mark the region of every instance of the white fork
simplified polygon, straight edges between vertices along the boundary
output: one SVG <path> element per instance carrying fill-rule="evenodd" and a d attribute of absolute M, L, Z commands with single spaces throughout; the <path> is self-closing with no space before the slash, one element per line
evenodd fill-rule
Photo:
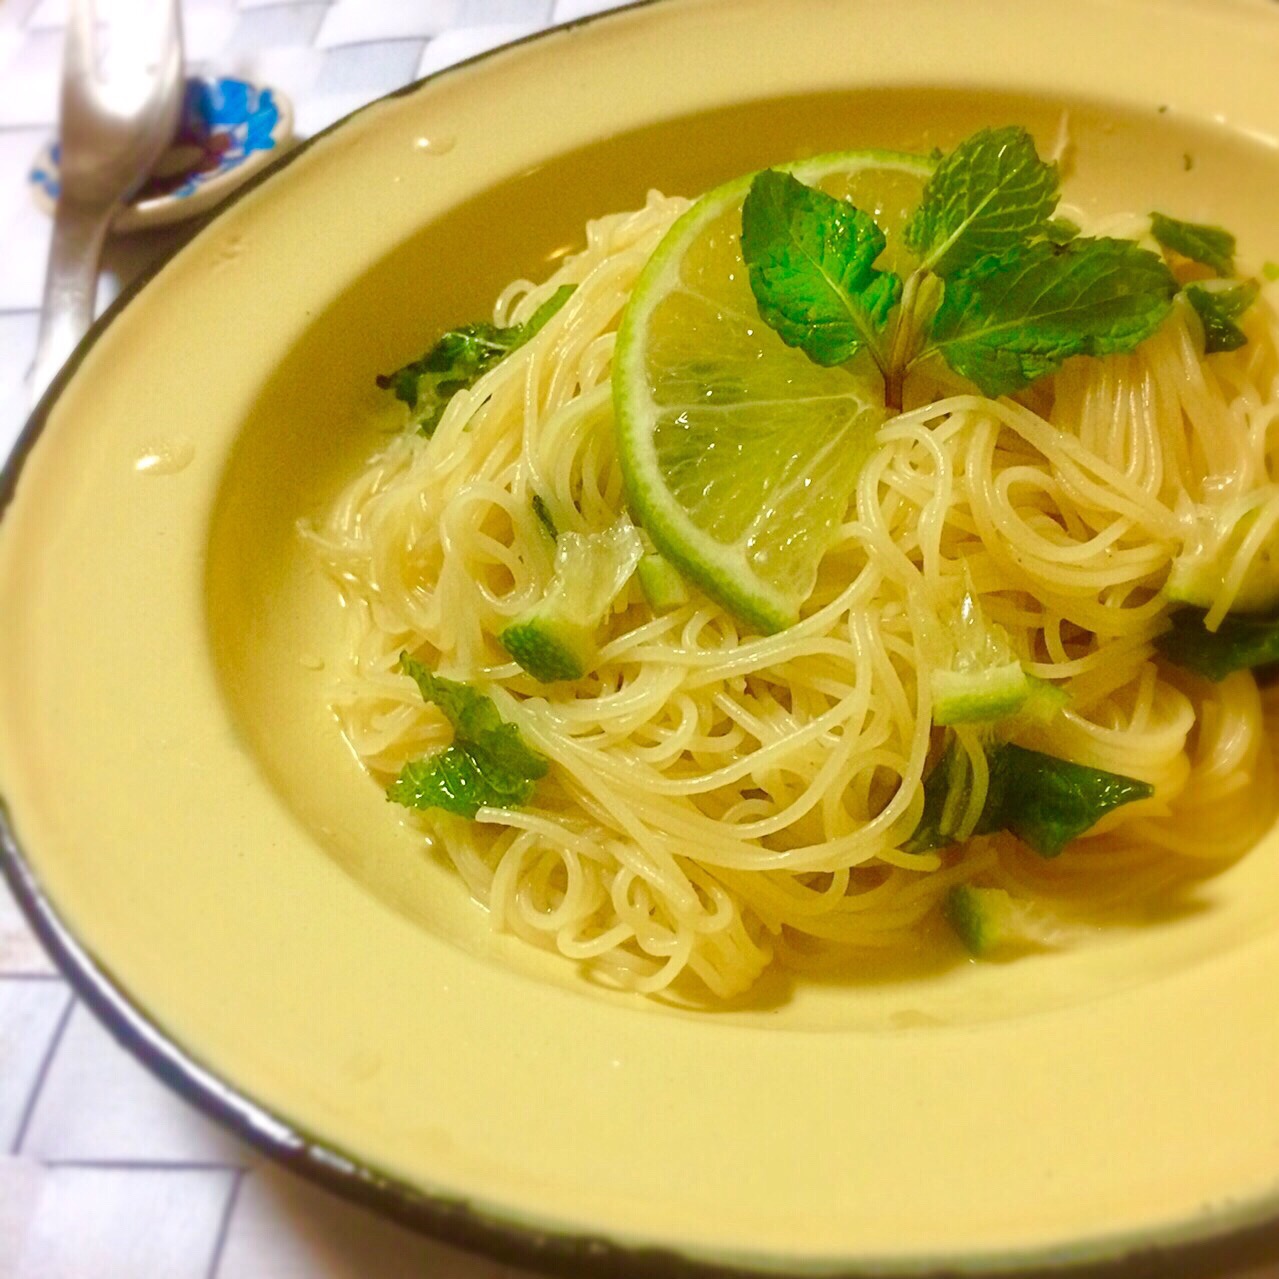
<path fill-rule="evenodd" d="M 119 207 L 141 186 L 177 130 L 183 102 L 183 60 L 178 0 L 123 0 L 115 6 L 108 55 L 100 59 L 94 0 L 71 0 L 64 50 L 60 114 L 60 187 L 46 276 L 40 328 L 30 384 L 33 402 L 38 400 L 92 323 L 101 250 L 109 227 Z"/>

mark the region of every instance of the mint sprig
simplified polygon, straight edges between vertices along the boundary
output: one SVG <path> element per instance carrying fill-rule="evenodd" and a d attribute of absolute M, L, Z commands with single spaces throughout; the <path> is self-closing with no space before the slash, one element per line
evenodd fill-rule
<path fill-rule="evenodd" d="M 1215 225 L 1184 221 L 1154 211 L 1151 215 L 1151 232 L 1158 243 L 1164 248 L 1207 267 L 1222 277 L 1232 276 L 1235 270 L 1234 257 L 1236 242 L 1234 235 L 1225 229 Z"/>
<path fill-rule="evenodd" d="M 1247 342 L 1246 333 L 1234 322 L 1255 302 L 1260 288 L 1255 281 L 1208 280 L 1202 283 L 1188 284 L 1184 290 L 1185 296 L 1199 317 L 1203 327 L 1205 354 L 1236 350 Z"/>
<path fill-rule="evenodd" d="M 1006 829 L 1044 858 L 1056 858 L 1070 841 L 1086 832 L 1115 807 L 1151 796 L 1153 788 L 1146 782 L 1080 764 L 1006 742 L 991 742 L 985 749 L 989 771 L 987 794 L 974 830 L 959 832 L 948 828 L 947 815 L 963 811 L 971 781 L 965 753 L 952 741 L 924 782 L 924 812 L 917 830 L 903 848 L 908 852 L 922 852 L 956 843 L 969 834 L 989 834 Z"/>
<path fill-rule="evenodd" d="M 1209 631 L 1204 623 L 1206 614 L 1198 609 L 1183 609 L 1171 614 L 1169 629 L 1155 639 L 1155 647 L 1171 663 L 1199 674 L 1214 682 L 1219 682 L 1235 671 L 1271 666 L 1279 662 L 1279 617 L 1232 614 L 1226 616 L 1215 631 Z"/>
<path fill-rule="evenodd" d="M 1059 177 L 1056 165 L 1041 161 L 1029 133 L 1018 127 L 981 130 L 942 158 L 926 186 L 920 204 L 905 229 L 905 243 L 920 261 L 920 268 L 946 278 L 988 254 L 1001 254 L 1044 231 L 1058 200 Z"/>
<path fill-rule="evenodd" d="M 376 380 L 379 388 L 392 390 L 397 398 L 409 407 L 412 419 L 427 437 L 433 434 L 449 402 L 456 394 L 471 387 L 488 371 L 513 351 L 528 343 L 562 307 L 574 291 L 575 285 L 565 285 L 558 288 L 524 324 L 503 327 L 487 323 L 472 323 L 444 333 L 423 356 L 388 375 L 379 375 Z"/>
<path fill-rule="evenodd" d="M 420 810 L 436 808 L 473 819 L 481 807 L 520 807 L 532 797 L 536 782 L 548 772 L 548 760 L 527 746 L 515 725 L 503 721 L 492 699 L 463 683 L 438 676 L 407 654 L 400 655 L 400 670 L 414 679 L 424 699 L 440 709 L 455 730 L 452 744 L 429 756 L 406 764 L 387 792 L 390 800 Z"/>
<path fill-rule="evenodd" d="M 1066 359 L 1078 355 L 1098 356 L 1132 349 L 1163 323 L 1177 285 L 1158 257 L 1127 240 L 1076 239 L 1061 247 L 1042 241 L 1017 246 L 1000 255 L 983 258 L 949 282 L 930 329 L 932 348 L 957 372 L 979 386 L 986 395 L 1006 395 L 1059 368 Z"/>
<path fill-rule="evenodd" d="M 756 177 L 745 200 L 742 216 L 742 247 L 759 312 L 787 345 L 801 348 L 817 365 L 830 366 L 844 363 L 866 346 L 883 368 L 880 340 L 888 315 L 900 296 L 901 280 L 872 266 L 887 244 L 883 233 L 868 214 L 778 171 L 766 170 Z"/>
<path fill-rule="evenodd" d="M 1060 367 L 1071 356 L 1129 352 L 1160 326 L 1179 286 L 1161 257 L 1128 241 L 1078 236 L 1073 225 L 1052 217 L 1060 193 L 1057 167 L 1040 159 L 1025 129 L 984 129 L 940 159 L 902 236 L 918 263 L 904 281 L 874 265 L 887 240 L 868 213 L 773 170 L 756 175 L 743 206 L 741 247 L 760 315 L 783 339 L 823 365 L 842 364 L 866 348 L 883 375 L 886 407 L 901 409 L 904 378 L 923 361 L 936 356 L 988 396 L 1008 395 Z"/>

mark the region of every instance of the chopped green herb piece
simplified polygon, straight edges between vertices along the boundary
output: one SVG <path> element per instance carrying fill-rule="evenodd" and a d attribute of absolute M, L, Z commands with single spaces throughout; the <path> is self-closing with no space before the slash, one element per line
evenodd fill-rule
<path fill-rule="evenodd" d="M 487 323 L 473 323 L 445 333 L 425 355 L 388 375 L 378 375 L 378 387 L 392 390 L 397 398 L 406 404 L 424 434 L 433 434 L 449 402 L 456 394 L 473 386 L 482 375 L 537 334 L 569 298 L 576 286 L 564 285 L 556 290 L 524 324 L 500 327 Z"/>
<path fill-rule="evenodd" d="M 553 541 L 558 539 L 558 530 L 553 517 L 545 501 L 540 494 L 534 494 L 531 501 L 531 505 L 534 513 L 545 530 Z"/>
<path fill-rule="evenodd" d="M 961 275 L 950 278 L 932 326 L 933 345 L 952 368 L 975 383 L 988 396 L 1007 394 L 1058 368 L 1068 357 L 1130 351 L 1156 330 L 1168 312 L 1178 285 L 1162 260 L 1129 241 L 1101 238 L 1074 240 L 1061 248 L 1042 241 L 1016 247 L 1001 255 L 984 258 Z"/>
<path fill-rule="evenodd" d="M 967 671 L 933 670 L 930 675 L 934 722 L 939 725 L 996 721 L 1013 715 L 1023 707 L 1029 695 L 1029 683 L 1020 663 L 1014 660 L 997 666 Z"/>
<path fill-rule="evenodd" d="M 552 581 L 543 600 L 509 624 L 499 637 L 504 647 L 526 672 L 543 684 L 580 678 L 593 666 L 596 655 L 595 634 L 644 553 L 640 535 L 625 517 L 605 531 L 590 534 L 566 533 L 558 537 Z"/>
<path fill-rule="evenodd" d="M 901 283 L 896 275 L 874 269 L 873 263 L 886 246 L 885 237 L 869 215 L 782 172 L 767 169 L 755 176 L 743 205 L 741 247 L 760 314 L 788 345 L 801 348 L 814 362 L 825 367 L 846 362 L 864 345 L 876 353 L 885 321 L 900 292 Z"/>
<path fill-rule="evenodd" d="M 1058 856 L 1068 842 L 1091 828 L 1103 815 L 1118 806 L 1153 795 L 1153 788 L 1146 782 L 1067 761 L 1005 742 L 989 751 L 990 785 L 976 833 L 981 834 L 1007 829 L 1044 857 Z"/>
<path fill-rule="evenodd" d="M 1262 274 L 1266 281 L 1273 282 L 1279 279 L 1279 263 L 1268 260 L 1262 265 Z"/>
<path fill-rule="evenodd" d="M 1061 922 L 1045 912 L 1039 903 L 1016 897 L 1001 888 L 959 884 L 951 888 L 943 901 L 942 914 L 973 957 L 985 958 L 1000 952 L 1050 947 L 1060 942 L 1067 933 Z"/>
<path fill-rule="evenodd" d="M 1205 354 L 1237 350 L 1247 342 L 1247 336 L 1235 322 L 1257 298 L 1259 286 L 1253 281 L 1208 281 L 1187 285 L 1184 292 L 1203 324 Z"/>
<path fill-rule="evenodd" d="M 1031 692 L 1029 682 L 1003 628 L 985 617 L 968 572 L 965 568 L 965 588 L 957 609 L 939 619 L 942 624 L 927 637 L 933 722 L 938 725 L 999 721 L 1018 712 Z"/>
<path fill-rule="evenodd" d="M 943 903 L 943 915 L 971 955 L 981 957 L 996 949 L 1005 938 L 1007 922 L 1011 912 L 1012 898 L 1006 890 L 961 884 L 949 889 Z"/>
<path fill-rule="evenodd" d="M 1265 507 L 1257 501 L 1265 496 L 1264 490 L 1249 496 L 1229 498 L 1216 497 L 1211 504 L 1197 506 L 1187 528 L 1183 551 L 1173 559 L 1162 593 L 1170 602 L 1225 613 L 1217 608 L 1224 581 L 1246 542 L 1250 542 Z M 1248 566 L 1228 603 L 1229 612 L 1271 615 L 1279 608 L 1279 536 L 1271 533 L 1248 553 Z"/>
<path fill-rule="evenodd" d="M 1195 608 L 1176 611 L 1170 618 L 1171 628 L 1155 639 L 1155 646 L 1169 662 L 1219 682 L 1235 671 L 1270 665 L 1279 661 L 1279 618 L 1228 614 L 1216 631 L 1209 631 L 1204 624 L 1205 613 Z"/>
<path fill-rule="evenodd" d="M 1151 796 L 1153 789 L 1148 783 L 1075 763 L 1008 743 L 996 743 L 987 749 L 990 785 L 974 834 L 987 834 L 1007 829 L 1042 856 L 1050 858 L 1059 855 L 1067 843 L 1092 827 L 1105 813 L 1123 804 Z M 925 806 L 920 825 L 903 850 L 914 853 L 940 847 L 964 837 L 947 822 L 947 813 L 961 810 L 954 789 L 970 784 L 967 768 L 957 769 L 954 762 L 965 753 L 953 743 L 924 782 Z"/>
<path fill-rule="evenodd" d="M 1236 241 L 1232 234 L 1219 226 L 1182 221 L 1154 211 L 1151 215 L 1151 232 L 1161 246 L 1211 269 L 1221 276 L 1234 275 L 1234 256 Z"/>
<path fill-rule="evenodd" d="M 1071 701 L 1071 693 L 1067 687 L 1038 677 L 1027 675 L 1029 690 L 1027 698 L 1021 710 L 1019 718 L 1025 721 L 1041 724 L 1051 723 L 1056 717 Z"/>
<path fill-rule="evenodd" d="M 1054 217 L 1046 225 L 1044 233 L 1046 239 L 1051 243 L 1060 245 L 1067 243 L 1080 235 L 1081 229 L 1079 225 L 1072 220 L 1064 217 Z"/>
<path fill-rule="evenodd" d="M 905 230 L 906 245 L 921 259 L 921 267 L 945 278 L 988 254 L 1001 254 L 1043 232 L 1058 198 L 1058 166 L 1040 160 L 1030 134 L 1019 127 L 982 130 L 962 143 L 941 160 L 926 186 L 919 206 Z"/>
<path fill-rule="evenodd" d="M 407 654 L 401 654 L 400 669 L 415 680 L 424 699 L 439 707 L 454 729 L 454 743 L 435 754 L 406 764 L 387 794 L 392 801 L 421 810 L 437 808 L 473 819 L 481 807 L 518 807 L 531 799 L 537 781 L 548 772 L 548 760 L 525 744 L 516 726 L 503 721 L 491 699 L 464 683 L 439 677 Z"/>
<path fill-rule="evenodd" d="M 553 617 L 537 616 L 513 623 L 503 630 L 500 637 L 502 645 L 521 667 L 540 683 L 551 683 L 582 678 L 594 660 L 595 650 L 592 628 L 577 626 Z"/>
<path fill-rule="evenodd" d="M 946 830 L 946 810 L 950 799 L 970 782 L 966 754 L 952 742 L 924 779 L 924 807 L 918 824 L 912 835 L 902 846 L 902 851 L 913 854 L 927 852 L 957 842 Z"/>

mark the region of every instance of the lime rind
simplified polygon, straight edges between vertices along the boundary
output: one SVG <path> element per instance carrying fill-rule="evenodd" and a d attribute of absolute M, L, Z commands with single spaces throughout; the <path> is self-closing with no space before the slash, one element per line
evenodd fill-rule
<path fill-rule="evenodd" d="M 935 669 L 930 672 L 930 685 L 933 702 L 933 722 L 940 726 L 998 721 L 1019 712 L 1029 698 L 1030 688 L 1028 679 L 1020 663 L 1014 660 L 994 667 L 969 671 Z"/>
<path fill-rule="evenodd" d="M 758 318 L 748 291 L 738 307 L 729 295 L 708 296 L 682 278 L 689 251 L 742 202 L 754 175 L 744 175 L 706 194 L 677 220 L 644 268 L 622 320 L 615 351 L 613 385 L 620 461 L 630 505 L 663 556 L 714 599 L 755 629 L 772 632 L 793 624 L 815 581 L 818 563 L 844 513 L 862 463 L 872 450 L 875 431 L 887 415 L 873 370 L 820 369 L 782 344 Z M 720 367 L 730 374 L 703 394 L 694 369 L 683 388 L 678 376 L 659 386 L 650 374 L 651 323 L 658 309 L 677 296 L 684 297 L 683 331 L 706 323 L 713 337 L 736 348 Z M 832 154 L 785 167 L 807 182 L 878 168 L 923 179 L 932 169 L 928 158 L 886 151 Z M 750 343 L 765 344 L 766 358 L 753 354 Z M 715 361 L 716 350 L 689 353 Z M 671 366 L 680 354 L 663 352 Z"/>
<path fill-rule="evenodd" d="M 554 616 L 534 616 L 507 626 L 501 633 L 500 639 L 503 646 L 525 672 L 541 683 L 577 680 L 582 677 L 595 657 L 594 627 L 584 627 Z"/>
<path fill-rule="evenodd" d="M 498 637 L 507 651 L 536 681 L 547 683 L 580 678 L 593 666 L 596 656 L 595 634 L 644 555 L 644 545 L 638 530 L 624 516 L 606 530 L 584 534 L 565 532 L 558 537 L 552 580 L 543 599 L 509 624 Z"/>
<path fill-rule="evenodd" d="M 1231 611 L 1247 613 L 1270 613 L 1279 605 L 1279 540 L 1270 529 L 1262 529 L 1263 540 L 1258 543 L 1257 525 L 1277 486 L 1270 484 L 1244 498 L 1216 506 L 1200 506 L 1195 512 L 1185 550 L 1173 560 L 1163 591 L 1167 600 L 1212 611 L 1218 607 L 1224 583 L 1246 543 L 1254 544 L 1248 567 L 1229 603 Z"/>
<path fill-rule="evenodd" d="M 666 612 L 682 606 L 689 601 L 688 589 L 678 570 L 662 556 L 654 551 L 644 554 L 637 568 L 637 576 L 645 598 L 654 612 Z"/>

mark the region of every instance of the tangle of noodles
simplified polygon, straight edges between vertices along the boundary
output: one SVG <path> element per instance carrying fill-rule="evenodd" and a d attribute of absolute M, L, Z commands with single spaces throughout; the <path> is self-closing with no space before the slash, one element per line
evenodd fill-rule
<path fill-rule="evenodd" d="M 1075 360 L 1013 401 L 925 387 L 936 396 L 887 422 L 800 623 L 771 637 L 748 634 L 704 596 L 655 616 L 633 579 L 613 608 L 597 667 L 579 681 L 538 685 L 511 660 L 494 637 L 545 592 L 553 557 L 530 500 L 538 493 L 587 531 L 609 527 L 626 507 L 611 427 L 610 360 L 620 313 L 642 266 L 688 201 L 652 194 L 642 209 L 593 221 L 585 248 L 542 284 L 512 283 L 494 306 L 498 324 L 522 322 L 561 284 L 578 288 L 542 332 L 451 401 L 431 439 L 411 429 L 391 440 L 351 484 L 321 527 L 305 530 L 346 594 L 351 663 L 336 696 L 343 729 L 374 777 L 385 785 L 406 762 L 447 744 L 452 730 L 395 665 L 406 648 L 440 673 L 481 687 L 552 768 L 522 809 L 482 809 L 475 822 L 437 812 L 405 816 L 432 832 L 496 927 L 560 952 L 625 987 L 655 993 L 692 974 L 718 998 L 744 991 L 773 959 L 799 962 L 832 943 L 867 949 L 913 945 L 950 886 L 965 879 L 1089 908 L 1140 902 L 1251 847 L 1274 818 L 1266 710 L 1277 702 L 1245 671 L 1213 684 L 1152 659 L 1167 603 L 1158 593 L 1203 504 L 1254 493 L 1265 532 L 1279 519 L 1275 466 L 1279 363 L 1268 309 L 1252 307 L 1243 349 L 1204 361 L 1181 309 L 1132 355 Z M 1001 833 L 935 854 L 898 851 L 920 818 L 932 715 L 920 639 L 932 601 L 954 599 L 968 577 L 986 615 L 1005 629 L 1030 673 L 1069 685 L 1070 708 L 1017 740 L 1030 747 L 1153 783 L 1153 797 L 1121 807 L 1050 862 Z M 958 728 L 975 770 L 973 804 L 982 803 L 987 767 L 972 730 Z M 1246 540 L 1223 586 L 1223 610 L 1260 541 Z"/>

